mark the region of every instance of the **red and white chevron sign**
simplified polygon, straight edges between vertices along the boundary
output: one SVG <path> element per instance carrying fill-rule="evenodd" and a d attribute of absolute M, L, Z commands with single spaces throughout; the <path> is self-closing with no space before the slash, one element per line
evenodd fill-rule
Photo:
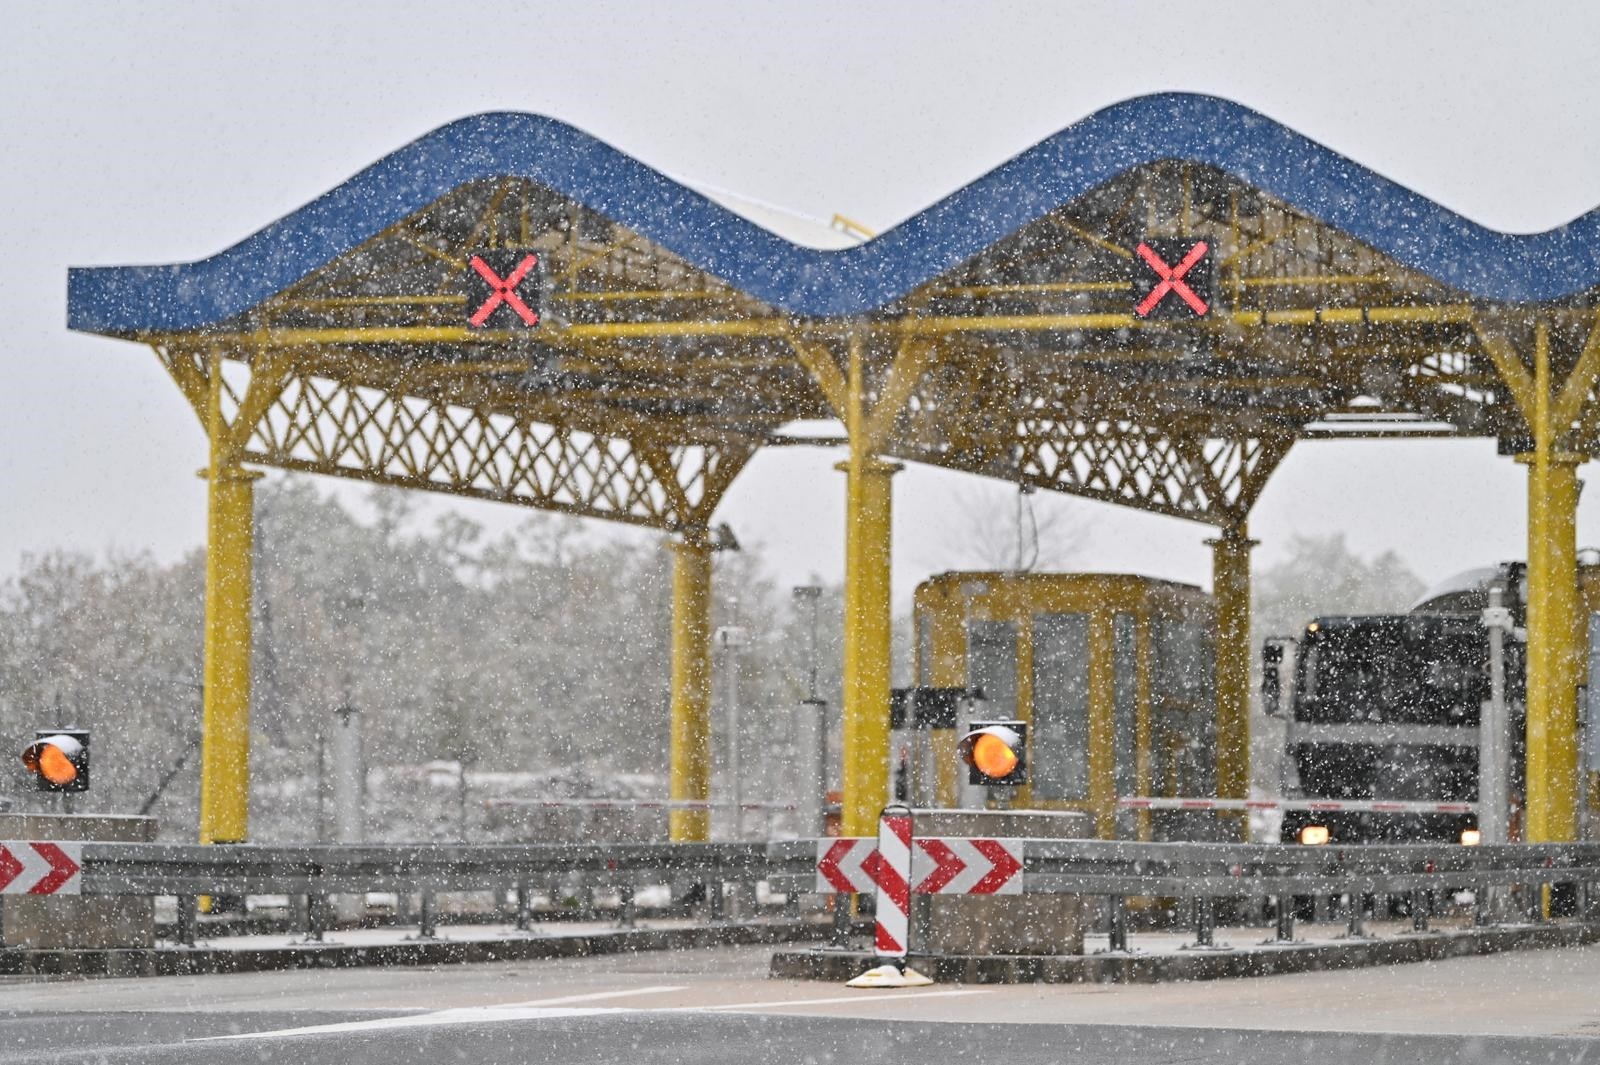
<path fill-rule="evenodd" d="M 1009 839 L 915 838 L 912 842 L 912 894 L 1018 894 L 1022 892 L 1022 841 Z M 817 893 L 866 893 L 876 890 L 876 838 L 867 837 L 843 837 L 819 840 L 815 889 Z"/>
<path fill-rule="evenodd" d="M 853 894 L 871 892 L 876 886 L 872 877 L 876 847 L 876 837 L 840 837 L 819 840 L 816 870 L 816 892 L 820 894 L 835 893 Z"/>
<path fill-rule="evenodd" d="M 1009 895 L 1022 893 L 1023 883 L 1022 841 L 1013 839 L 971 838 L 916 838 L 912 870 L 913 892 L 921 894 L 996 894 Z"/>
<path fill-rule="evenodd" d="M 82 843 L 73 842 L 22 841 L 0 841 L 0 895 L 76 895 L 80 893 L 82 853 Z"/>

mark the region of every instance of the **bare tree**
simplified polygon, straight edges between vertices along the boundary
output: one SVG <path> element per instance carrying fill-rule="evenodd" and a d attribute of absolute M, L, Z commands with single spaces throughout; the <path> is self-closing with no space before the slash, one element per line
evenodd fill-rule
<path fill-rule="evenodd" d="M 1090 526 L 1070 501 L 1056 493 L 1039 493 L 1028 487 L 981 481 L 952 492 L 951 520 L 941 541 L 941 569 L 974 569 L 1019 572 L 1046 572 L 1068 568 L 1087 541 Z"/>

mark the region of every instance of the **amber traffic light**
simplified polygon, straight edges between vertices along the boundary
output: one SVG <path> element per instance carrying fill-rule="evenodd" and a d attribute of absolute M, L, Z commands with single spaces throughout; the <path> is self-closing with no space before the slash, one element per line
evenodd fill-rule
<path fill-rule="evenodd" d="M 34 741 L 23 748 L 21 755 L 23 764 L 34 778 L 36 790 L 48 792 L 84 792 L 89 788 L 89 731 L 74 729 L 36 730 Z"/>
<path fill-rule="evenodd" d="M 1022 721 L 975 721 L 958 745 L 958 752 L 969 768 L 969 783 L 975 785 L 994 785 L 1015 786 L 1027 783 L 1027 726 Z"/>

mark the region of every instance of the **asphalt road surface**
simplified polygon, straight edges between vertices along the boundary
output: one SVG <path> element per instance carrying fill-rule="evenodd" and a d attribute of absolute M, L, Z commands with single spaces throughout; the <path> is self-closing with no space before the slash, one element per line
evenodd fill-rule
<path fill-rule="evenodd" d="M 734 949 L 430 969 L 364 969 L 117 980 L 0 982 L 0 1063 L 36 1065 L 247 1062 L 361 1065 L 660 1063 L 895 1063 L 1198 1063 L 1324 1065 L 1432 1062 L 1600 1063 L 1600 948 L 1491 956 L 1385 969 L 1169 986 L 946 986 L 900 991 L 852 991 L 830 984 L 765 980 L 765 948 Z"/>

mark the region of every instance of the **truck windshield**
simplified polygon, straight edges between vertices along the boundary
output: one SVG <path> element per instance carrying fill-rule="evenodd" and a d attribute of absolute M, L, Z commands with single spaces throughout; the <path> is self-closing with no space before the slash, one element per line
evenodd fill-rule
<path fill-rule="evenodd" d="M 1475 619 L 1415 615 L 1323 620 L 1307 635 L 1300 661 L 1296 718 L 1312 722 L 1390 721 L 1423 724 L 1476 724 L 1480 704 L 1488 697 L 1487 642 Z"/>

